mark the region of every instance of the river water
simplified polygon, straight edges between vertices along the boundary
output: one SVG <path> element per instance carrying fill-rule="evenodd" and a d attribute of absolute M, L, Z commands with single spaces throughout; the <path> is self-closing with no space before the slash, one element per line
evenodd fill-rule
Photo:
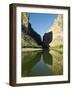
<path fill-rule="evenodd" d="M 31 51 L 27 52 L 29 51 L 25 52 L 27 51 L 23 52 L 22 53 L 21 69 L 21 76 L 24 77 L 39 76 L 45 76 L 58 75 L 62 75 L 63 73 L 63 53 L 61 53 L 57 51 L 53 50 L 47 51 L 48 50 L 44 50 L 42 51 Z"/>

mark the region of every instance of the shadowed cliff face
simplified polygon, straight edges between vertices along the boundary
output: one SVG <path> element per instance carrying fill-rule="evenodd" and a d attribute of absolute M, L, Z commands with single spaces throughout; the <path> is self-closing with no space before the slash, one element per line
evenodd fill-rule
<path fill-rule="evenodd" d="M 37 47 L 41 47 L 42 42 L 41 41 L 41 36 L 36 32 L 34 30 L 29 22 L 29 14 L 27 13 L 22 13 L 22 22 L 21 20 L 22 26 L 22 47 Z M 28 46 L 26 46 L 26 45 L 27 45 Z"/>
<path fill-rule="evenodd" d="M 41 36 L 36 32 L 35 32 L 31 26 L 30 22 L 29 24 L 29 28 L 27 29 L 29 29 L 29 33 L 28 33 L 38 44 L 39 45 L 43 44 L 41 42 Z"/>
<path fill-rule="evenodd" d="M 53 36 L 52 32 L 48 32 L 50 33 L 45 33 L 43 37 L 43 48 L 48 48 L 49 46 L 49 42 L 50 44 L 53 38 Z"/>

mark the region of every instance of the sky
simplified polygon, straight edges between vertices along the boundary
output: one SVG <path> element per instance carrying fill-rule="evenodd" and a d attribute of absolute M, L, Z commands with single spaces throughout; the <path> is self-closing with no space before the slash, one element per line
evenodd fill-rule
<path fill-rule="evenodd" d="M 30 21 L 29 21 L 31 24 L 33 29 L 39 34 L 40 34 L 41 38 L 43 37 L 44 33 L 48 32 L 49 28 L 50 28 L 54 21 L 57 16 L 56 14 L 46 14 L 34 13 L 30 13 Z"/>

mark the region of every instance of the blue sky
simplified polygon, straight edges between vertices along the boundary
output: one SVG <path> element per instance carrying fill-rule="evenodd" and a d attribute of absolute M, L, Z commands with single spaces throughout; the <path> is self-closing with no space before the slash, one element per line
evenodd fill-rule
<path fill-rule="evenodd" d="M 32 27 L 35 31 L 41 35 L 41 37 L 43 37 L 44 33 L 47 32 L 53 23 L 55 19 L 57 16 L 56 14 L 44 14 L 34 13 L 30 13 L 30 22 L 32 26 Z"/>

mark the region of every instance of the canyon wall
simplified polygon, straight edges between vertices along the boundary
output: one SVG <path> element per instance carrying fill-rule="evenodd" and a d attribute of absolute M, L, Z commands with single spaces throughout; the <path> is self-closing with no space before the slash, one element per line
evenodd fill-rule
<path fill-rule="evenodd" d="M 21 17 L 22 33 L 21 31 L 22 34 L 21 35 L 21 43 L 22 47 L 29 47 L 27 48 L 32 47 L 41 47 L 41 39 L 40 35 L 36 32 L 34 30 L 31 25 L 29 21 L 29 14 L 24 12 L 22 12 Z"/>
<path fill-rule="evenodd" d="M 49 29 L 47 33 L 44 34 L 43 41 L 46 47 L 48 46 L 53 47 L 57 47 L 55 48 L 59 47 L 63 47 L 63 15 L 58 15 L 50 29 Z M 49 35 L 51 31 L 52 35 Z M 51 42 L 49 42 L 50 40 L 49 39 L 51 38 Z"/>

